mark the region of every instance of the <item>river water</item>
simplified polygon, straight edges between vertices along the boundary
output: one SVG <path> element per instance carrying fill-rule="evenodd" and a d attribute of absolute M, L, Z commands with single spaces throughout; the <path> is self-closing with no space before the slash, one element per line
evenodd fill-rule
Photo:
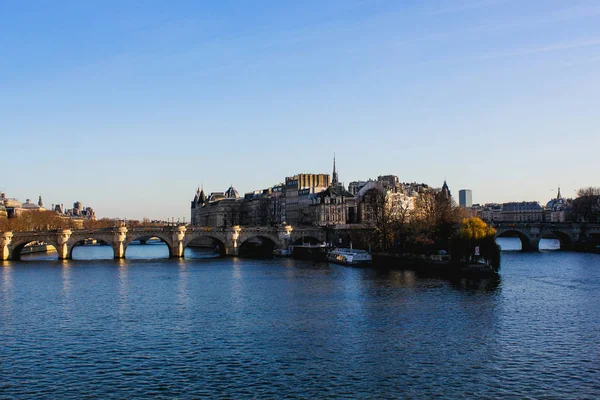
<path fill-rule="evenodd" d="M 186 260 L 156 259 L 167 254 L 165 245 L 130 246 L 127 260 L 86 260 L 56 261 L 56 255 L 26 256 L 24 261 L 3 263 L 0 269 L 0 399 L 27 398 L 71 399 L 92 398 L 187 398 L 210 397 L 239 398 L 469 398 L 599 398 L 600 392 L 600 255 L 550 251 L 536 253 L 502 252 L 501 280 L 472 281 L 464 280 L 449 281 L 398 270 L 388 272 L 290 260 L 205 259 L 206 253 L 186 249 Z M 74 258 L 111 258 L 110 247 L 88 246 L 75 249 Z M 504 239 L 503 249 L 518 247 L 512 239 Z"/>

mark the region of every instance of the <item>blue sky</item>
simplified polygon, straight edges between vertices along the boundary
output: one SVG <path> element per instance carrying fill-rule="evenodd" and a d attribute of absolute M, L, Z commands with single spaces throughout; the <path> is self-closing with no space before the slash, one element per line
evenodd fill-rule
<path fill-rule="evenodd" d="M 189 204 L 199 183 L 208 191 L 224 191 L 231 183 L 241 192 L 268 187 L 297 172 L 330 172 L 335 151 L 341 181 L 347 182 L 392 173 L 404 181 L 418 181 L 440 186 L 445 177 L 455 194 L 462 188 L 472 188 L 474 202 L 548 201 L 559 184 L 567 197 L 582 186 L 600 186 L 600 5 L 599 1 L 507 0 L 391 1 L 386 0 L 278 1 L 181 1 L 25 2 L 0 0 L 0 162 L 0 190 L 23 201 L 43 194 L 46 204 L 79 202 L 95 207 L 100 217 L 189 218 Z"/>

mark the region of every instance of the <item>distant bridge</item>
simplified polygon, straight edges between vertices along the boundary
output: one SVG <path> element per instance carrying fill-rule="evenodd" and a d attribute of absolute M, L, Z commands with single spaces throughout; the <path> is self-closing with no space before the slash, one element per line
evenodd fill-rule
<path fill-rule="evenodd" d="M 20 260 L 21 251 L 28 243 L 43 242 L 56 248 L 59 259 L 71 259 L 75 246 L 84 244 L 87 239 L 91 239 L 108 244 L 112 247 L 115 259 L 125 258 L 126 250 L 132 242 L 137 240 L 142 241 L 156 237 L 167 245 L 170 258 L 183 257 L 185 248 L 193 241 L 204 238 L 212 240 L 218 247 L 222 255 L 237 256 L 242 245 L 249 240 L 254 239 L 271 242 L 274 248 L 287 248 L 290 244 L 305 240 L 315 242 L 323 242 L 327 240 L 327 230 L 319 228 L 294 229 L 290 226 L 273 227 L 250 227 L 210 228 L 180 225 L 163 227 L 140 227 L 134 228 L 120 227 L 101 229 L 83 229 L 75 230 L 65 229 L 52 231 L 8 232 L 0 233 L 0 260 Z"/>
<path fill-rule="evenodd" d="M 320 227 L 294 228 L 288 225 L 277 227 L 246 227 L 214 228 L 178 225 L 178 226 L 142 227 L 131 228 L 121 227 L 98 229 L 89 229 L 18 232 L 0 232 L 0 260 L 16 260 L 20 259 L 22 249 L 30 243 L 43 242 L 56 248 L 59 259 L 71 259 L 76 246 L 84 244 L 87 239 L 91 239 L 108 244 L 112 247 L 115 259 L 125 258 L 127 248 L 134 241 L 143 241 L 156 237 L 166 244 L 171 258 L 183 257 L 185 248 L 193 242 L 202 239 L 208 239 L 219 248 L 222 255 L 233 256 L 239 255 L 241 246 L 249 240 L 256 239 L 269 242 L 275 248 L 286 248 L 290 245 L 306 241 L 311 243 L 330 241 L 349 244 L 349 233 L 366 228 L 359 225 L 348 225 L 344 227 L 324 228 Z M 515 236 L 520 238 L 523 251 L 539 251 L 539 241 L 543 238 L 556 238 L 560 240 L 561 249 L 572 249 L 576 244 L 592 240 L 600 244 L 600 224 L 574 223 L 553 223 L 497 222 L 493 224 L 496 229 L 496 237 Z"/>
<path fill-rule="evenodd" d="M 561 249 L 568 250 L 573 248 L 575 244 L 591 240 L 600 241 L 600 224 L 576 223 L 568 223 L 530 222 L 497 222 L 493 224 L 497 232 L 495 237 L 512 236 L 518 236 L 521 240 L 523 251 L 539 251 L 539 241 L 544 238 L 555 238 L 560 241 Z"/>

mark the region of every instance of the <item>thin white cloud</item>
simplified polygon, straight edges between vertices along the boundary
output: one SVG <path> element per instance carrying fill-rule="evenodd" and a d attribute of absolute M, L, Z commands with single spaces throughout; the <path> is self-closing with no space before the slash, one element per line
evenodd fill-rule
<path fill-rule="evenodd" d="M 474 35 L 493 33 L 523 29 L 528 29 L 545 25 L 549 25 L 593 17 L 600 16 L 600 6 L 593 6 L 591 7 L 570 7 L 534 15 L 518 16 L 514 16 L 509 19 L 504 18 L 496 21 L 462 26 L 456 29 L 436 32 L 429 31 L 407 37 L 399 38 L 389 38 L 394 46 L 421 41 L 441 40 L 454 37 L 456 38 L 467 35 L 470 37 Z M 390 13 L 372 17 L 372 19 L 382 27 L 391 20 L 407 16 L 402 13 Z M 469 3 L 470 7 L 498 4 L 508 0 L 495 0 L 491 1 L 482 1 Z M 467 8 L 467 4 L 460 7 L 442 9 L 435 11 L 440 13 L 447 12 L 456 12 Z M 491 55 L 492 58 L 502 56 L 500 55 Z"/>

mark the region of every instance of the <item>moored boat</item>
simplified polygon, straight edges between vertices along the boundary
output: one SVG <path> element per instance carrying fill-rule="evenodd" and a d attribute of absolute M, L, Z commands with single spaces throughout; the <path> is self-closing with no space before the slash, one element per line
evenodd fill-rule
<path fill-rule="evenodd" d="M 384 253 L 374 253 L 374 264 L 377 268 L 392 269 L 406 269 L 425 274 L 430 274 L 438 276 L 458 277 L 462 276 L 471 277 L 499 276 L 499 271 L 488 264 L 480 261 L 466 262 L 461 263 L 453 261 L 449 255 L 400 254 Z"/>
<path fill-rule="evenodd" d="M 357 265 L 370 264 L 372 261 L 372 256 L 368 252 L 364 250 L 360 250 L 349 248 L 337 248 L 330 251 L 327 256 L 328 261 L 345 265 Z"/>
<path fill-rule="evenodd" d="M 495 269 L 490 265 L 483 262 L 473 262 L 468 264 L 460 264 L 456 266 L 456 271 L 464 275 L 471 276 L 499 276 L 499 271 Z"/>
<path fill-rule="evenodd" d="M 292 245 L 292 257 L 299 259 L 303 259 L 317 261 L 325 261 L 327 258 L 327 254 L 330 248 L 327 244 L 304 244 L 300 245 Z"/>

